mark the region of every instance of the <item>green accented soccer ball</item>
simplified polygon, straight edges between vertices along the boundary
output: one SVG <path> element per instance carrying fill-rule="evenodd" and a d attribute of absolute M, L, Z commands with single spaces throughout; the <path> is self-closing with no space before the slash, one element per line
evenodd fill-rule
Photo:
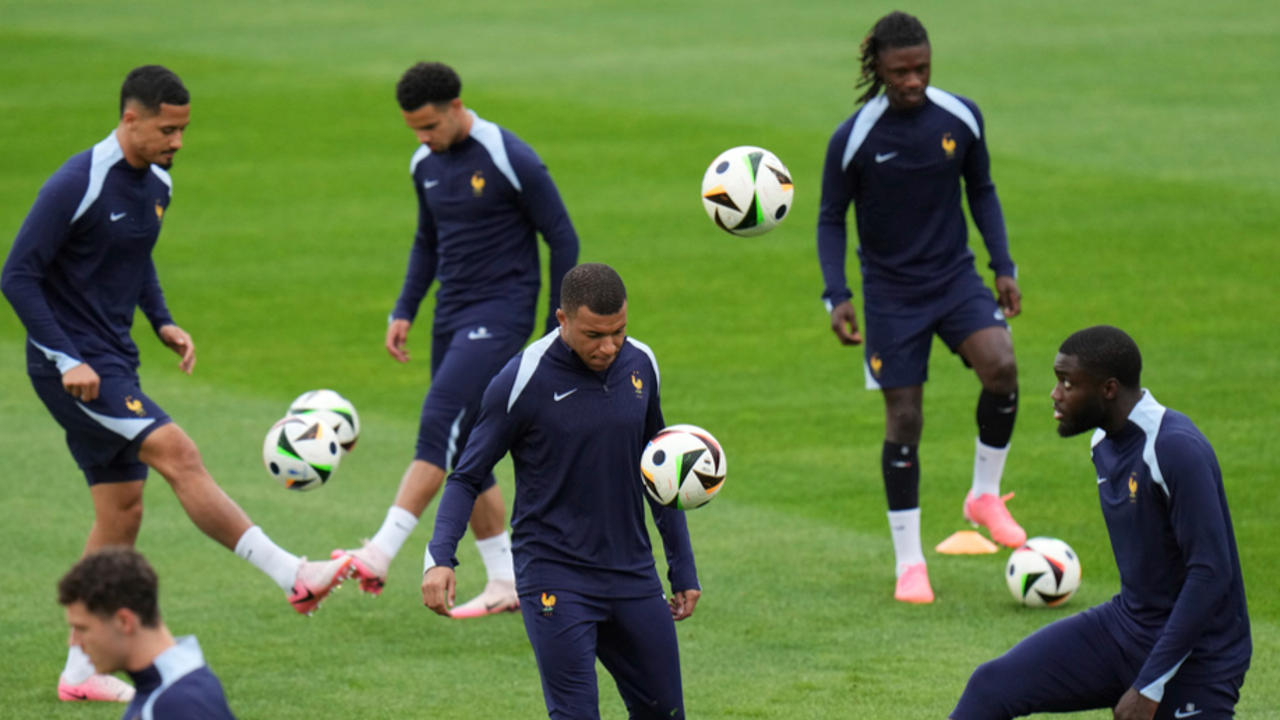
<path fill-rule="evenodd" d="M 324 485 L 337 469 L 343 452 L 339 444 L 337 435 L 324 417 L 288 415 L 275 423 L 265 436 L 263 448 L 263 459 L 268 472 L 286 488 L 292 490 L 311 490 Z"/>
<path fill-rule="evenodd" d="M 344 453 L 353 449 L 359 437 L 360 431 L 359 417 L 353 404 L 337 392 L 329 389 L 320 389 L 306 392 L 297 397 L 289 407 L 288 414 L 292 415 L 305 416 L 318 413 L 331 413 L 331 415 L 320 414 L 336 432 Z"/>
<path fill-rule="evenodd" d="M 701 194 L 704 209 L 715 224 L 730 233 L 741 236 L 757 236 L 769 231 L 783 220 L 791 208 L 793 197 L 793 185 L 790 172 L 774 154 L 762 148 L 753 146 L 738 146 L 725 151 L 715 158 L 705 172 L 702 183 Z"/>
<path fill-rule="evenodd" d="M 1012 594 L 1017 601 L 1028 607 L 1055 607 L 1066 603 L 1079 587 L 1081 582 L 1081 566 L 1077 555 L 1064 541 L 1055 538 L 1035 537 L 1027 540 L 1025 544 L 1012 552 L 1006 566 L 1005 578 Z"/>
<path fill-rule="evenodd" d="M 691 425 L 674 425 L 659 431 L 650 441 L 642 453 L 641 470 L 644 487 L 651 497 L 660 504 L 684 510 L 690 510 L 708 503 L 722 488 L 726 472 L 726 458 L 718 441 L 707 430 Z"/>

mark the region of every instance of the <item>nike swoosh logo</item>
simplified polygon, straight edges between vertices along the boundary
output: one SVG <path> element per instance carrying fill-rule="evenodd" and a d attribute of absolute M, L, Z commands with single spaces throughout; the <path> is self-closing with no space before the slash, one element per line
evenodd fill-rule
<path fill-rule="evenodd" d="M 424 189 L 430 189 L 435 187 L 439 184 L 439 180 L 425 180 L 423 184 Z"/>
<path fill-rule="evenodd" d="M 553 398 L 556 403 L 562 400 L 575 393 L 579 388 L 574 388 L 570 390 L 562 393 L 554 393 Z"/>
<path fill-rule="evenodd" d="M 1201 714 L 1202 710 L 1198 709 L 1190 711 L 1185 712 L 1179 709 L 1174 711 L 1174 717 L 1178 719 L 1190 717 Z"/>
<path fill-rule="evenodd" d="M 897 151 L 883 154 L 877 153 L 875 156 L 875 162 L 879 164 L 883 163 L 897 156 L 899 154 Z"/>
<path fill-rule="evenodd" d="M 111 222 L 115 222 L 125 217 L 128 213 L 122 212 L 120 213 L 111 213 L 109 217 Z"/>

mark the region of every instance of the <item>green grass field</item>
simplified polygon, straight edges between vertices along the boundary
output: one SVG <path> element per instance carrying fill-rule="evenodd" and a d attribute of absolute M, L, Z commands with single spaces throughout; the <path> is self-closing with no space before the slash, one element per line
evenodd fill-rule
<path fill-rule="evenodd" d="M 1280 718 L 1280 609 L 1273 572 L 1280 566 L 1276 426 L 1280 409 L 1276 225 L 1280 225 L 1274 77 L 1280 66 L 1280 13 L 1271 2 L 1063 3 L 916 3 L 934 46 L 933 84 L 979 101 L 1024 297 L 1024 314 L 1013 323 L 1024 400 L 1004 483 L 1028 532 L 1065 538 L 1083 558 L 1085 585 L 1065 610 L 1036 612 L 1014 606 L 1000 578 L 1005 555 L 954 558 L 928 553 L 937 604 L 913 608 L 892 602 L 892 561 L 878 463 L 883 428 L 880 397 L 861 390 L 860 352 L 839 347 L 827 328 L 814 243 L 821 160 L 830 131 L 852 111 L 858 41 L 890 4 L 622 2 L 317 3 L 286 0 L 193 4 L 0 1 L 0 251 L 6 252 L 41 183 L 69 156 L 96 143 L 115 125 L 119 83 L 131 66 L 158 61 L 179 71 L 193 95 L 192 123 L 174 169 L 175 195 L 155 256 L 173 315 L 196 339 L 200 362 L 190 379 L 139 322 L 143 385 L 197 441 L 217 479 L 282 546 L 315 557 L 376 531 L 411 452 L 427 376 L 429 306 L 410 340 L 415 362 L 400 367 L 381 348 L 386 315 L 400 287 L 416 215 L 406 166 L 415 145 L 393 101 L 394 80 L 416 59 L 445 59 L 461 71 L 466 104 L 530 141 L 551 169 L 582 239 L 582 260 L 611 262 L 629 283 L 632 333 L 658 352 L 667 420 L 705 425 L 726 445 L 731 475 L 720 500 L 689 517 L 705 593 L 696 615 L 679 627 L 688 716 L 700 718 L 944 718 L 973 669 L 1043 624 L 1108 598 L 1119 589 L 1084 438 L 1058 439 L 1050 415 L 1051 364 L 1059 341 L 1077 328 L 1106 321 L 1129 329 L 1146 355 L 1145 383 L 1163 403 L 1188 413 L 1215 444 L 1223 469 L 1249 595 L 1255 653 L 1238 710 L 1242 718 Z M 163 614 L 176 634 L 197 633 L 240 718 L 543 717 L 537 671 L 518 616 L 449 622 L 422 609 L 417 583 L 435 504 L 396 561 L 385 596 L 373 601 L 347 586 L 311 618 L 296 617 L 272 582 L 195 530 L 161 479 L 152 477 L 140 546 L 161 573 Z M 67 707 L 53 700 L 66 634 L 53 585 L 79 553 L 92 516 L 85 485 L 23 373 L 24 331 L 9 309 L 0 310 L 0 542 L 11 554 L 0 572 L 0 682 L 10 718 L 116 718 L 120 707 Z M 322 492 L 288 494 L 268 478 L 258 457 L 262 434 L 301 390 L 334 387 L 357 403 L 365 429 L 359 446 Z M 938 344 L 927 389 L 922 495 L 926 547 L 958 529 L 972 461 L 977 381 Z M 695 193 L 706 162 L 736 144 L 763 144 L 787 162 L 797 186 L 793 216 L 768 236 L 743 240 L 721 233 L 704 216 Z M 460 596 L 478 591 L 484 574 L 471 541 L 461 547 Z M 601 716 L 625 717 L 612 683 L 602 673 Z"/>

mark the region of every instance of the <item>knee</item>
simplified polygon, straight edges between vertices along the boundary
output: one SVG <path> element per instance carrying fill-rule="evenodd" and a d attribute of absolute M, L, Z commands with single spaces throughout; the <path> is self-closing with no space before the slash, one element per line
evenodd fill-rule
<path fill-rule="evenodd" d="M 1018 383 L 1017 365 L 1014 357 L 1011 353 L 1000 357 L 987 368 L 981 380 L 984 388 L 989 391 L 1004 394 L 1010 394 L 1017 391 Z"/>
<path fill-rule="evenodd" d="M 170 484 L 174 485 L 207 475 L 200 452 L 193 441 L 183 433 L 165 445 L 164 451 L 155 457 L 153 466 Z"/>
<path fill-rule="evenodd" d="M 924 422 L 922 409 L 908 404 L 902 403 L 891 406 L 886 409 L 886 438 L 892 442 L 915 445 L 919 443 Z"/>

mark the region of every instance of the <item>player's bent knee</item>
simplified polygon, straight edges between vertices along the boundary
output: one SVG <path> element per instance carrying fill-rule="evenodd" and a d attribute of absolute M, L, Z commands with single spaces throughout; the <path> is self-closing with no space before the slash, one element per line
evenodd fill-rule
<path fill-rule="evenodd" d="M 1017 668 L 1001 657 L 982 664 L 973 672 L 953 713 L 950 717 L 954 720 L 991 720 L 1013 717 L 1008 711 L 1005 705 L 1010 689 L 1018 686 Z"/>
<path fill-rule="evenodd" d="M 200 452 L 192 439 L 175 424 L 170 424 L 157 430 L 145 439 L 139 451 L 139 459 L 153 468 L 172 484 L 207 475 Z"/>

